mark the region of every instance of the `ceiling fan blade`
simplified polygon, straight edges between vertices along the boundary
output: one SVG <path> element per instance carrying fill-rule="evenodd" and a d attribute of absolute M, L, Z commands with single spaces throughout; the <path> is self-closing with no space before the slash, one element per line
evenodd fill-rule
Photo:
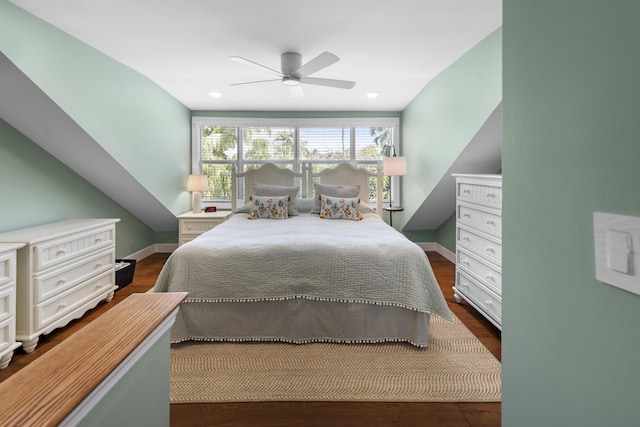
<path fill-rule="evenodd" d="M 300 79 L 300 83 L 306 84 L 310 84 L 315 85 L 332 87 L 336 88 L 349 89 L 353 88 L 355 86 L 355 82 L 351 81 L 340 80 L 332 79 L 318 78 L 308 77 L 304 77 Z"/>
<path fill-rule="evenodd" d="M 231 86 L 235 86 L 251 84 L 260 83 L 277 81 L 281 81 L 281 79 L 267 79 L 269 80 L 252 81 L 248 82 L 232 83 Z"/>
<path fill-rule="evenodd" d="M 304 92 L 301 85 L 293 85 L 291 86 L 287 86 L 289 90 L 289 92 L 292 98 L 296 98 L 304 96 Z"/>
<path fill-rule="evenodd" d="M 295 72 L 298 76 L 303 77 L 314 73 L 335 63 L 339 61 L 339 57 L 329 52 L 325 51 L 299 68 Z"/>
<path fill-rule="evenodd" d="M 242 57 L 236 56 L 232 56 L 228 58 L 236 62 L 245 64 L 259 68 L 268 70 L 269 71 L 281 77 L 284 75 L 281 72 L 271 68 L 255 62 Z"/>

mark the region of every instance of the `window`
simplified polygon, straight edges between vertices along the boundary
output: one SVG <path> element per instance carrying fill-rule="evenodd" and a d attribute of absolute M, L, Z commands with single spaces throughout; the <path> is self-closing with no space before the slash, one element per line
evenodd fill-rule
<path fill-rule="evenodd" d="M 192 171 L 208 176 L 210 187 L 208 192 L 203 193 L 204 203 L 211 202 L 224 206 L 231 201 L 231 165 L 235 161 L 239 172 L 270 162 L 300 172 L 302 163 L 311 164 L 315 173 L 344 161 L 375 171 L 378 162 L 389 153 L 392 144 L 399 148 L 398 137 L 399 118 L 345 119 L 283 119 L 215 118 L 193 117 Z M 383 196 L 388 202 L 389 192 L 389 176 L 383 179 Z M 376 194 L 375 179 L 371 179 L 370 198 L 374 199 Z M 394 186 L 392 194 L 400 194 Z M 243 192 L 240 188 L 239 196 L 243 198 Z"/>

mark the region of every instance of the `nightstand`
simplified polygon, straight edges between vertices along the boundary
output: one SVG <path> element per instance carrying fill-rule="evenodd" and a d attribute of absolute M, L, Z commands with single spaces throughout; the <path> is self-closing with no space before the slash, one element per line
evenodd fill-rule
<path fill-rule="evenodd" d="M 198 236 L 207 231 L 222 223 L 231 215 L 231 211 L 227 210 L 226 211 L 208 212 L 195 213 L 190 212 L 177 216 L 179 223 L 179 245 L 182 245 L 194 239 Z"/>
<path fill-rule="evenodd" d="M 383 209 L 389 212 L 389 217 L 390 221 L 389 225 L 392 226 L 392 221 L 393 213 L 395 212 L 399 212 L 404 210 L 404 208 L 400 206 L 389 206 L 387 207 L 383 207 Z"/>

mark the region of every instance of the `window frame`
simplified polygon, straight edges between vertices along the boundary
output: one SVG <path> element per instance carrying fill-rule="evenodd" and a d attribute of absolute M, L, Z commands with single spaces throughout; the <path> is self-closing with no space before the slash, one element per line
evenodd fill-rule
<path fill-rule="evenodd" d="M 294 170 L 299 171 L 302 163 L 299 153 L 299 128 L 362 128 L 379 127 L 392 128 L 392 139 L 391 144 L 395 146 L 396 154 L 401 155 L 400 117 L 367 117 L 345 118 L 269 118 L 198 116 L 192 118 L 192 141 L 191 152 L 192 164 L 191 168 L 193 174 L 201 174 L 203 164 L 228 164 L 233 161 L 238 162 L 238 171 L 244 171 L 243 165 L 252 164 L 260 164 L 268 162 L 276 164 L 293 164 Z M 294 153 L 293 160 L 245 160 L 242 155 L 243 147 L 241 129 L 238 136 L 236 160 L 212 160 L 202 161 L 200 154 L 200 128 L 204 126 L 231 127 L 238 129 L 248 127 L 263 127 L 276 128 L 289 127 L 294 128 Z M 350 131 L 349 141 L 350 147 L 350 160 L 324 160 L 315 162 L 311 160 L 303 160 L 308 163 L 337 164 L 347 161 L 355 165 L 374 165 L 381 159 L 371 160 L 355 160 L 356 132 Z M 393 202 L 399 205 L 399 177 L 389 177 Z M 231 199 L 203 199 L 203 205 L 215 205 L 221 208 L 231 208 Z M 389 199 L 384 199 L 383 203 L 389 203 Z"/>

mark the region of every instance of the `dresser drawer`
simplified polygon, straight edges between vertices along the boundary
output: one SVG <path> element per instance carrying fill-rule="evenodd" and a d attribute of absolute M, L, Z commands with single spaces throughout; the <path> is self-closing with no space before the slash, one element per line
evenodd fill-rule
<path fill-rule="evenodd" d="M 105 294 L 114 288 L 114 273 L 109 271 L 87 282 L 81 286 L 71 289 L 53 298 L 48 301 L 34 306 L 34 316 L 37 329 L 44 328 L 58 319 L 71 312 L 82 305 L 93 297 Z"/>
<path fill-rule="evenodd" d="M 495 186 L 478 184 L 466 182 L 463 181 L 458 183 L 457 187 L 458 197 L 462 199 L 483 203 L 483 204 L 494 205 L 499 208 L 502 203 L 502 188 Z"/>
<path fill-rule="evenodd" d="M 0 352 L 3 352 L 5 350 L 9 350 L 9 347 L 16 347 L 15 333 L 15 329 L 13 319 L 9 318 L 8 319 L 0 320 Z"/>
<path fill-rule="evenodd" d="M 489 208 L 482 209 L 482 207 L 475 205 L 469 205 L 462 202 L 458 204 L 458 220 L 463 223 L 481 228 L 483 231 L 500 236 L 502 232 L 502 218 L 499 210 L 487 209 Z"/>
<path fill-rule="evenodd" d="M 455 289 L 477 308 L 488 314 L 501 325 L 501 298 L 489 290 L 485 288 L 478 282 L 473 279 L 462 272 L 457 272 L 456 284 Z"/>
<path fill-rule="evenodd" d="M 15 311 L 15 300 L 16 302 L 15 287 L 10 285 L 9 287 L 0 288 L 0 320 L 3 320 L 9 317 L 14 315 Z"/>
<path fill-rule="evenodd" d="M 197 237 L 197 235 L 193 235 L 193 236 L 184 237 L 180 237 L 179 240 L 179 246 L 183 245 L 191 241 Z"/>
<path fill-rule="evenodd" d="M 485 285 L 490 289 L 499 294 L 501 293 L 502 280 L 501 269 L 479 258 L 472 253 L 459 248 L 457 252 L 457 265 L 465 270 L 469 274 L 473 276 Z"/>
<path fill-rule="evenodd" d="M 80 260 L 71 264 L 66 264 L 64 268 L 54 270 L 34 277 L 34 302 L 42 302 L 51 297 L 75 286 L 79 283 L 108 270 L 114 266 L 115 260 L 115 255 L 112 249 L 107 250 Z"/>
<path fill-rule="evenodd" d="M 472 229 L 468 229 L 461 225 L 457 229 L 458 239 L 458 243 L 465 247 L 485 256 L 497 263 L 501 265 L 502 253 L 501 241 L 494 237 Z"/>
<path fill-rule="evenodd" d="M 112 247 L 115 243 L 115 227 L 111 227 L 91 230 L 81 234 L 75 234 L 74 236 L 44 243 L 33 246 L 33 271 L 38 272 L 54 265 L 62 263 L 82 255 L 101 248 Z"/>
<path fill-rule="evenodd" d="M 180 227 L 179 234 L 184 235 L 199 235 L 209 230 L 222 223 L 224 219 L 213 219 L 202 220 L 186 219 L 180 219 Z"/>
<path fill-rule="evenodd" d="M 15 279 L 16 259 L 15 252 L 0 254 L 0 286 L 1 286 Z"/>

